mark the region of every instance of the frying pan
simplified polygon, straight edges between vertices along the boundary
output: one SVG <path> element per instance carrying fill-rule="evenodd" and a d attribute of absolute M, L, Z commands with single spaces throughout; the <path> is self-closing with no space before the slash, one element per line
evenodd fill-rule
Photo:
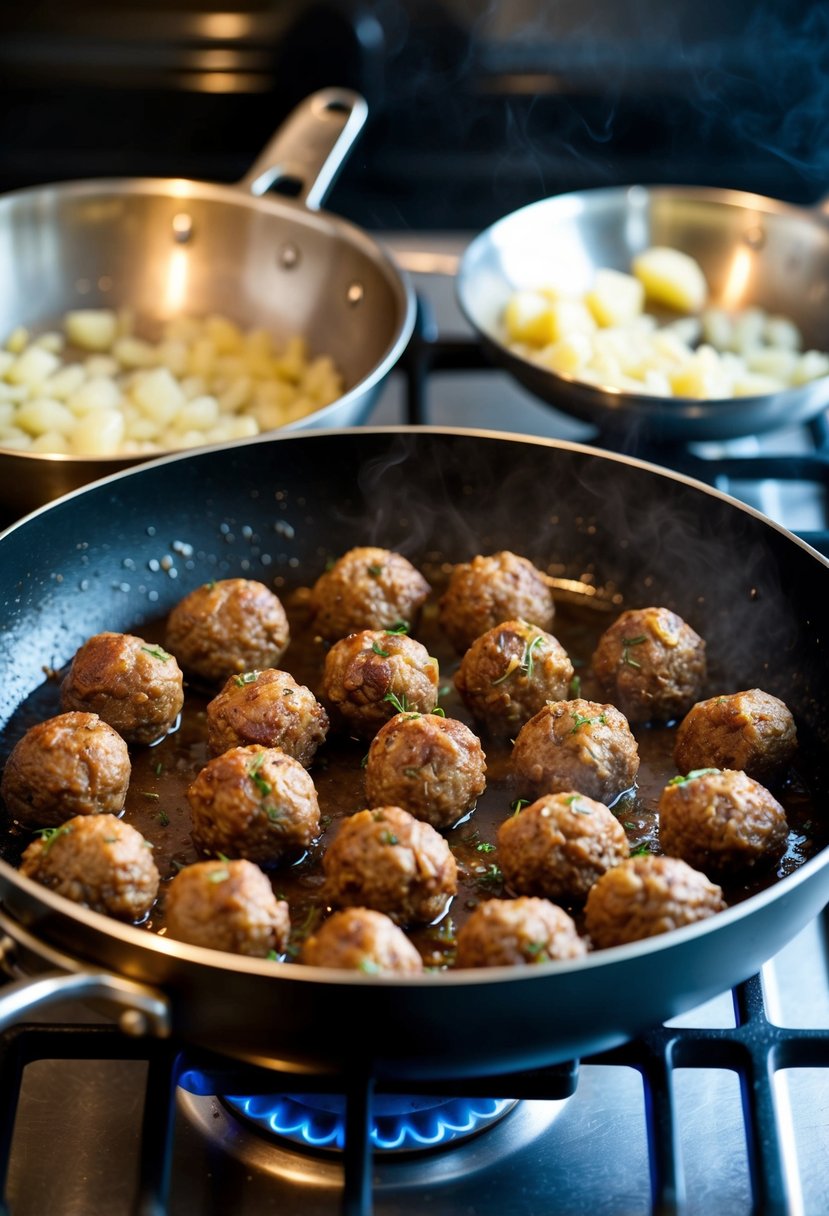
<path fill-rule="evenodd" d="M 318 575 L 327 557 L 360 542 L 397 548 L 415 561 L 428 556 L 459 560 L 506 546 L 620 597 L 621 605 L 663 603 L 693 621 L 731 688 L 761 685 L 791 705 L 817 797 L 825 797 L 829 744 L 827 649 L 821 642 L 829 562 L 774 523 L 718 492 L 645 463 L 572 444 L 426 427 L 328 430 L 283 435 L 160 459 L 96 483 L 41 509 L 0 536 L 3 635 L 0 639 L 0 726 L 43 679 L 43 668 L 64 665 L 84 638 L 101 629 L 131 630 L 167 611 L 188 590 L 210 579 L 259 568 L 298 584 Z M 712 918 L 664 936 L 595 953 L 577 961 L 405 977 L 374 976 L 256 960 L 194 947 L 113 921 L 56 896 L 0 861 L 2 923 L 26 968 L 54 970 L 0 989 L 0 1027 L 36 1006 L 79 995 L 107 995 L 125 1012 L 131 1029 L 145 1025 L 236 1056 L 298 1070 L 314 1066 L 370 1066 L 381 1076 L 434 1078 L 540 1066 L 610 1047 L 732 986 L 756 970 L 817 914 L 829 896 L 829 850 L 825 847 L 790 875 Z M 191 555 L 174 581 L 158 559 L 174 545 Z"/>
<path fill-rule="evenodd" d="M 505 343 L 500 320 L 506 301 L 516 288 L 539 285 L 555 271 L 555 282 L 565 274 L 575 293 L 588 291 L 597 268 L 606 267 L 629 272 L 632 257 L 653 244 L 681 249 L 699 262 L 709 283 L 709 303 L 737 310 L 755 305 L 793 320 L 802 332 L 806 349 L 829 350 L 829 225 L 825 215 L 754 194 L 720 189 L 636 185 L 588 190 L 546 198 L 505 216 L 475 238 L 462 255 L 456 287 L 459 304 L 490 357 L 541 399 L 606 431 L 652 442 L 727 439 L 800 423 L 829 406 L 829 376 L 770 394 L 730 399 L 665 398 L 595 386 L 544 368 L 512 352 Z"/>
<path fill-rule="evenodd" d="M 14 191 L 0 198 L 0 256 L 5 284 L 0 303 L 0 341 L 20 325 L 43 331 L 72 308 L 129 306 L 139 316 L 160 323 L 176 315 L 227 314 L 243 327 L 265 328 L 279 339 L 302 334 L 313 354 L 330 354 L 342 372 L 346 388 L 340 399 L 284 428 L 357 425 L 366 418 L 387 375 L 407 345 L 414 323 L 414 293 L 408 281 L 377 242 L 349 222 L 319 210 L 367 116 L 365 100 L 347 89 L 329 88 L 310 95 L 287 119 L 239 183 L 227 186 L 183 179 L 118 179 L 77 181 Z M 0 506 L 9 520 L 67 491 L 147 457 L 85 457 L 21 452 L 0 448 Z M 276 184 L 295 197 L 264 196 Z"/>

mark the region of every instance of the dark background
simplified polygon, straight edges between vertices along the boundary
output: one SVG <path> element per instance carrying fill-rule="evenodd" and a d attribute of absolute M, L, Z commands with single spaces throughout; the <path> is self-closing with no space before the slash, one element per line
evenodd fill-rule
<path fill-rule="evenodd" d="M 291 106 L 316 87 L 336 84 L 358 88 L 370 102 L 370 122 L 326 205 L 372 229 L 478 229 L 520 205 L 563 190 L 637 182 L 731 186 L 809 205 L 829 190 L 829 4 L 735 0 L 510 0 L 501 4 L 475 0 L 345 0 L 314 4 L 308 0 L 33 0 L 29 4 L 0 0 L 0 190 L 77 177 L 156 175 L 237 180 Z"/>

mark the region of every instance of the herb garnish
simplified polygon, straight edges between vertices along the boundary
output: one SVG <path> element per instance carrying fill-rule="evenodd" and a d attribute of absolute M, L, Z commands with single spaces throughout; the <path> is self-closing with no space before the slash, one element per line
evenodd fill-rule
<path fill-rule="evenodd" d="M 284 808 L 270 804 L 263 807 L 266 812 L 268 819 L 272 822 L 278 822 L 284 815 Z"/>
<path fill-rule="evenodd" d="M 160 795 L 154 791 L 142 790 L 141 793 L 144 798 L 151 800 L 158 800 L 160 797 Z"/>
<path fill-rule="evenodd" d="M 405 776 L 411 779 L 418 778 L 420 774 L 420 769 L 416 767 L 407 766 L 402 770 L 404 775 Z"/>
<path fill-rule="evenodd" d="M 240 687 L 250 684 L 256 681 L 260 672 L 256 670 L 251 670 L 234 676 L 234 683 Z"/>
<path fill-rule="evenodd" d="M 140 649 L 153 657 L 165 662 L 173 658 L 173 656 L 167 652 L 160 646 L 155 645 L 157 646 L 142 646 Z"/>
<path fill-rule="evenodd" d="M 391 691 L 384 696 L 383 700 L 391 703 L 398 712 L 403 713 L 412 713 L 416 717 L 420 716 L 408 703 L 405 693 L 401 693 L 399 697 L 395 692 Z"/>
<path fill-rule="evenodd" d="M 268 953 L 266 957 L 268 961 L 279 961 L 279 955 L 275 950 L 271 949 Z"/>
<path fill-rule="evenodd" d="M 647 639 L 646 635 L 640 635 L 632 638 L 622 637 L 622 643 L 623 649 L 621 661 L 622 663 L 635 668 L 641 668 L 641 664 L 630 656 L 630 648 L 645 643 Z"/>
<path fill-rule="evenodd" d="M 510 808 L 516 816 L 524 807 L 530 804 L 530 799 L 518 798 L 510 803 Z"/>
<path fill-rule="evenodd" d="M 492 681 L 493 685 L 500 684 L 516 671 L 521 672 L 529 681 L 532 677 L 533 671 L 533 653 L 544 640 L 542 634 L 536 634 L 530 639 L 525 641 L 522 658 L 518 661 L 511 659 L 506 670 L 502 676 Z"/>
<path fill-rule="evenodd" d="M 550 957 L 547 951 L 547 943 L 540 941 L 534 941 L 527 944 L 526 949 L 527 954 L 532 958 L 533 962 L 539 963 L 543 962 L 550 961 Z"/>
<path fill-rule="evenodd" d="M 381 564 L 373 563 L 367 566 L 367 573 L 373 577 L 379 577 L 383 570 L 383 566 Z"/>
<path fill-rule="evenodd" d="M 703 769 L 693 770 L 685 775 L 678 775 L 672 778 L 668 782 L 669 786 L 683 785 L 701 776 L 718 774 L 720 770 L 716 768 L 705 768 Z"/>
<path fill-rule="evenodd" d="M 580 697 L 581 689 L 581 677 L 577 674 L 572 677 L 569 687 L 570 699 L 576 699 Z"/>
<path fill-rule="evenodd" d="M 216 884 L 223 882 L 229 879 L 230 875 L 229 870 L 223 866 L 222 868 L 213 870 L 208 874 L 208 879 L 211 883 Z"/>
<path fill-rule="evenodd" d="M 37 829 L 41 840 L 44 844 L 43 853 L 47 853 L 51 848 L 55 841 L 62 835 L 70 833 L 73 830 L 71 824 L 63 824 L 57 827 L 53 827 Z"/>
<path fill-rule="evenodd" d="M 490 842 L 482 841 L 475 846 L 478 852 L 487 854 L 495 851 L 496 846 Z"/>
<path fill-rule="evenodd" d="M 373 641 L 371 647 L 372 652 L 382 657 L 388 657 L 390 652 L 384 649 L 375 641 Z"/>
<path fill-rule="evenodd" d="M 380 835 L 380 839 L 381 843 L 389 845 L 396 845 L 399 843 L 399 839 L 395 834 L 388 830 L 384 830 Z"/>
<path fill-rule="evenodd" d="M 606 724 L 606 714 L 603 712 L 595 717 L 583 716 L 576 711 L 571 711 L 571 715 L 574 720 L 574 725 L 570 733 L 575 734 L 582 726 L 587 725 L 600 723 L 601 724 Z"/>
<path fill-rule="evenodd" d="M 493 886 L 499 884 L 502 880 L 503 876 L 500 867 L 493 862 L 487 868 L 485 872 L 477 878 L 477 884 L 484 886 Z"/>
<path fill-rule="evenodd" d="M 389 635 L 394 636 L 406 635 L 409 631 L 409 624 L 407 621 L 400 619 L 395 622 L 390 626 L 385 628 L 384 632 Z"/>
<path fill-rule="evenodd" d="M 442 707 L 436 704 L 431 711 L 431 715 L 445 718 L 445 711 Z"/>
<path fill-rule="evenodd" d="M 379 974 L 381 969 L 376 961 L 368 957 L 364 957 L 359 964 L 359 970 L 367 974 Z"/>
<path fill-rule="evenodd" d="M 160 810 L 157 817 L 161 826 L 165 827 L 169 825 L 170 821 L 169 815 L 164 810 Z"/>
<path fill-rule="evenodd" d="M 653 850 L 647 842 L 643 842 L 630 852 L 631 857 L 646 855 L 651 854 Z"/>
<path fill-rule="evenodd" d="M 569 806 L 573 813 L 589 815 L 592 814 L 590 809 L 579 804 L 580 796 L 579 794 L 572 794 L 565 799 L 566 805 Z"/>
<path fill-rule="evenodd" d="M 271 793 L 271 785 L 262 776 L 259 771 L 265 759 L 265 752 L 261 751 L 253 757 L 246 772 L 253 782 L 260 794 L 264 797 Z"/>

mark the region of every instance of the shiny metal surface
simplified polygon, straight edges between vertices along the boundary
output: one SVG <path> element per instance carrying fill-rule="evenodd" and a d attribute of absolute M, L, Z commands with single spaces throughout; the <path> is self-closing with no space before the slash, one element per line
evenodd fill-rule
<path fill-rule="evenodd" d="M 548 198 L 508 215 L 472 240 L 462 256 L 456 285 L 460 307 L 494 361 L 543 400 L 576 417 L 636 438 L 712 440 L 752 434 L 810 419 L 829 404 L 829 377 L 772 394 L 728 400 L 665 398 L 599 388 L 553 372 L 512 353 L 503 340 L 500 317 L 508 297 L 517 288 L 543 283 L 546 275 L 560 281 L 563 273 L 576 292 L 587 291 L 597 267 L 629 271 L 632 256 L 653 244 L 683 249 L 700 263 L 708 281 L 712 302 L 734 310 L 755 305 L 793 319 L 802 331 L 807 348 L 829 349 L 829 225 L 825 216 L 764 197 L 733 191 L 636 185 L 590 190 Z"/>
<path fill-rule="evenodd" d="M 315 94 L 298 108 L 237 187 L 177 179 L 120 179 L 63 183 L 12 192 L 0 198 L 0 260 L 4 268 L 4 289 L 0 303 L 0 334 L 9 334 L 19 325 L 45 330 L 71 308 L 129 306 L 137 316 L 160 322 L 182 313 L 200 317 L 216 312 L 231 316 L 243 327 L 265 327 L 279 340 L 302 334 L 313 354 L 329 353 L 344 375 L 346 390 L 338 400 L 283 429 L 357 425 L 366 419 L 386 376 L 406 347 L 414 322 L 414 296 L 408 280 L 379 243 L 354 225 L 317 209 L 365 119 L 365 101 L 347 90 L 334 89 Z M 0 507 L 17 516 L 85 483 L 134 464 L 147 457 L 87 458 L 0 450 Z M 301 181 L 299 200 L 260 196 L 273 180 L 285 177 Z"/>

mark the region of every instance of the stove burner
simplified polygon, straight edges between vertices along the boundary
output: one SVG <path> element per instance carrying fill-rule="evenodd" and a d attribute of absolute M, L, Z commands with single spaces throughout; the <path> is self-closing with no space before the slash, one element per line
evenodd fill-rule
<path fill-rule="evenodd" d="M 389 1095 L 375 1095 L 373 1106 L 373 1124 L 370 1134 L 374 1149 L 386 1153 L 423 1152 L 465 1140 L 499 1121 L 518 1103 L 512 1099 L 454 1099 Z M 345 1141 L 345 1098 L 341 1095 L 315 1094 L 309 1095 L 224 1096 L 223 1100 L 230 1110 L 270 1134 L 305 1148 L 342 1151 Z"/>

